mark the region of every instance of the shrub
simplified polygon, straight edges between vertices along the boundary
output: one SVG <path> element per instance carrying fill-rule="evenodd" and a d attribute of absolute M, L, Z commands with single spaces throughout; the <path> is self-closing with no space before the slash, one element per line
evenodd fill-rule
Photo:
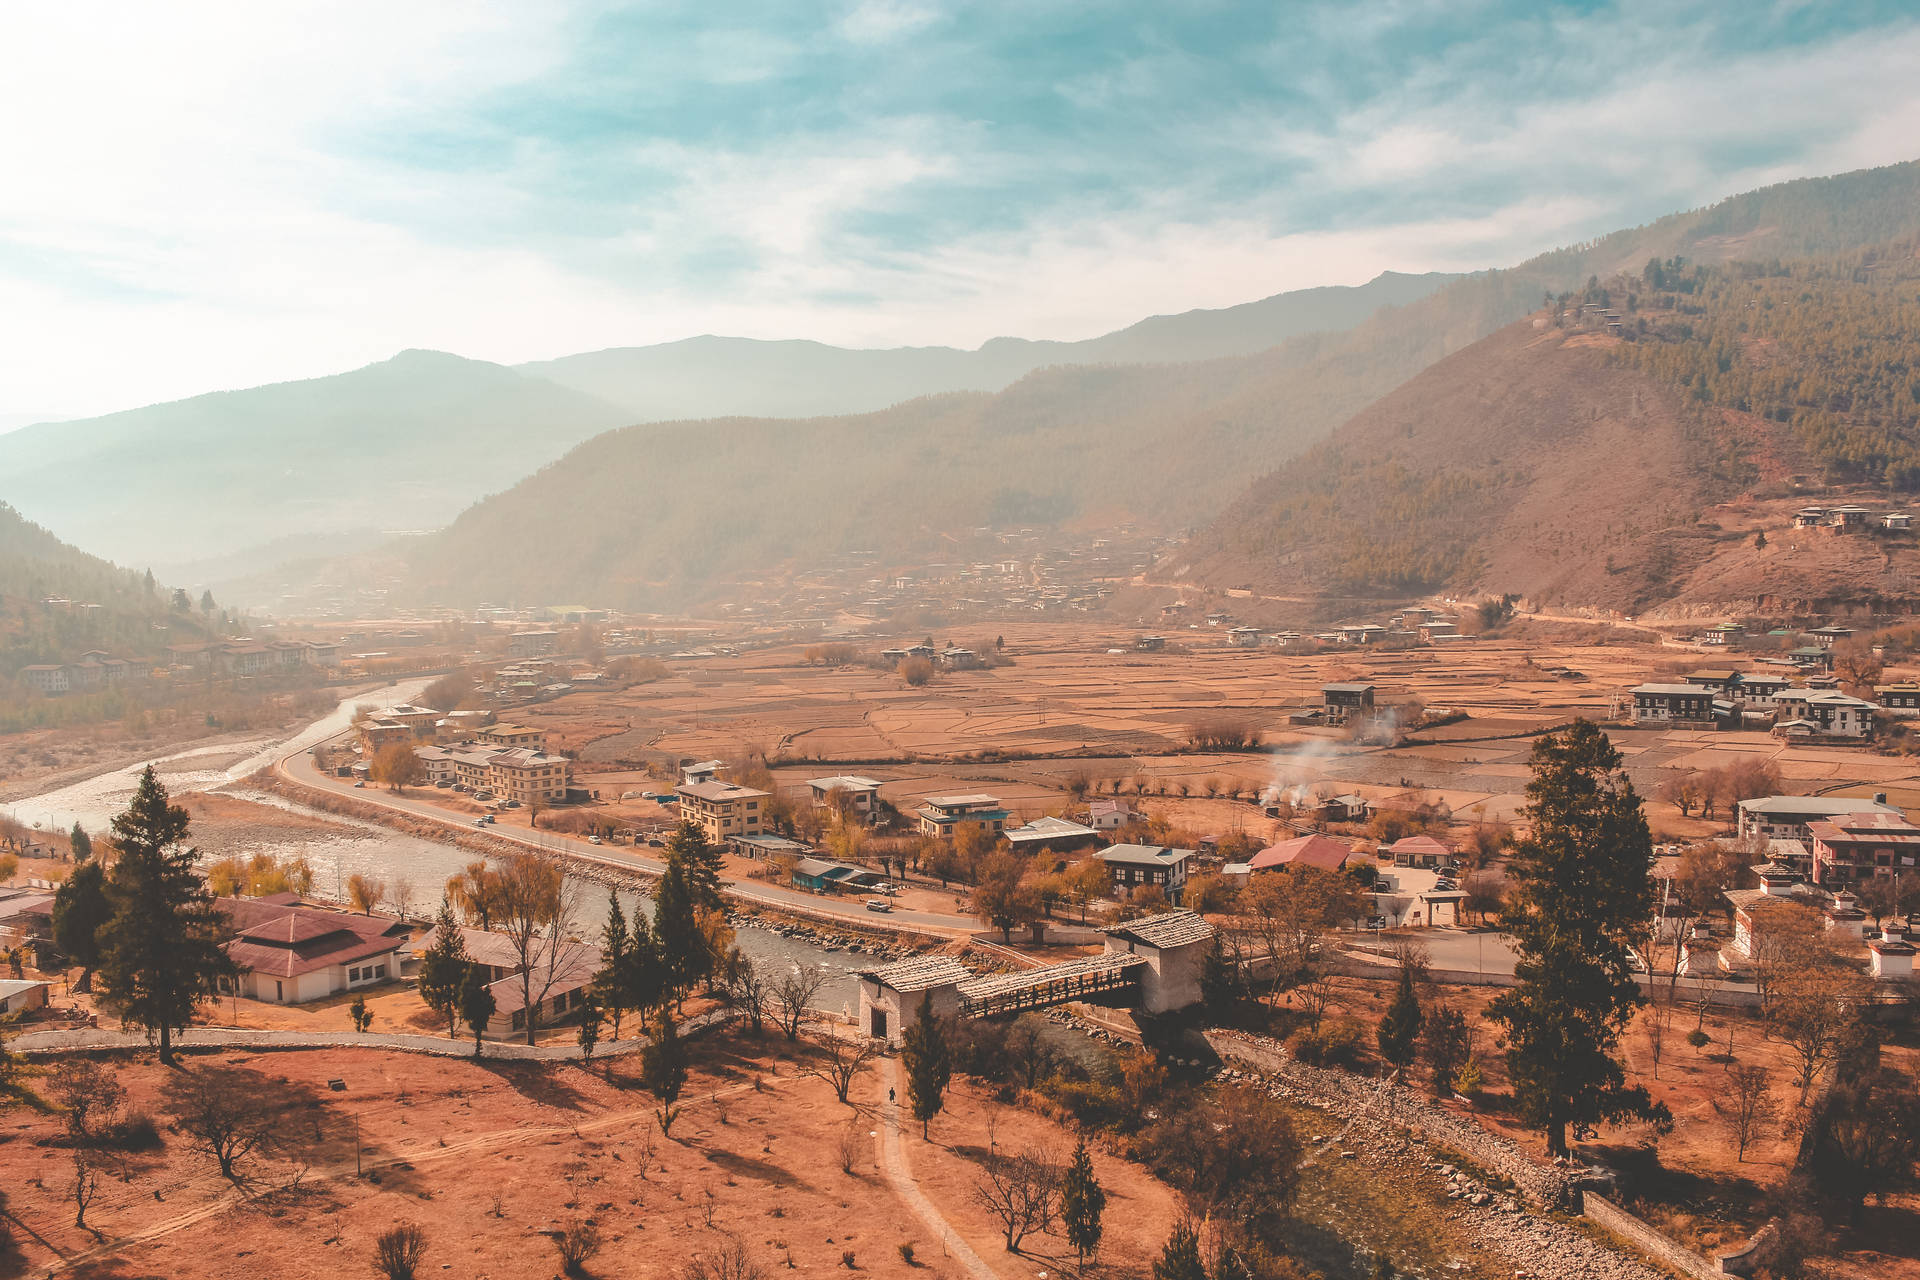
<path fill-rule="evenodd" d="M 1702 1029 L 1696 1027 L 1687 1033 L 1686 1039 L 1689 1045 L 1697 1050 L 1702 1049 L 1711 1042 L 1711 1036 Z"/>
<path fill-rule="evenodd" d="M 1296 1059 L 1309 1065 L 1353 1067 L 1361 1058 L 1364 1029 L 1357 1019 L 1349 1017 L 1324 1019 L 1318 1027 L 1306 1027 L 1295 1032 L 1287 1041 L 1287 1047 Z"/>
<path fill-rule="evenodd" d="M 915 1246 L 910 1242 L 902 1242 L 897 1246 L 899 1255 L 903 1263 L 910 1267 L 915 1266 Z"/>
<path fill-rule="evenodd" d="M 591 1219 L 574 1219 L 554 1236 L 556 1250 L 561 1260 L 564 1273 L 570 1276 L 582 1275 L 586 1263 L 600 1251 L 602 1243 L 597 1226 Z"/>
<path fill-rule="evenodd" d="M 417 1269 L 426 1251 L 426 1235 L 418 1225 L 404 1220 L 379 1235 L 376 1241 L 374 1269 L 388 1280 L 414 1280 Z"/>
<path fill-rule="evenodd" d="M 930 660 L 916 657 L 903 660 L 898 666 L 897 673 L 910 687 L 922 687 L 930 682 L 934 674 L 934 666 Z"/>

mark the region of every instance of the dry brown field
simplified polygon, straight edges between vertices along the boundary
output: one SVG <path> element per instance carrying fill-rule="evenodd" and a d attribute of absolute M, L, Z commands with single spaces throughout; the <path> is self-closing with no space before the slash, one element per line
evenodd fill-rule
<path fill-rule="evenodd" d="M 691 1257 L 738 1239 L 765 1270 L 824 1276 L 848 1267 L 873 1276 L 967 1275 L 885 1175 L 875 1134 L 887 1077 L 871 1075 L 855 1085 L 857 1109 L 840 1104 L 823 1081 L 801 1075 L 780 1042 L 719 1036 L 696 1043 L 696 1064 L 671 1141 L 658 1135 L 654 1101 L 616 1066 L 611 1070 L 441 1060 L 352 1049 L 186 1058 L 188 1072 L 216 1063 L 243 1071 L 286 1107 L 285 1146 L 251 1165 L 252 1182 L 241 1194 L 221 1179 L 211 1158 L 166 1129 L 160 1150 L 131 1156 L 122 1177 L 106 1178 L 87 1218 L 98 1234 L 72 1226 L 71 1165 L 51 1116 L 17 1109 L 0 1121 L 0 1184 L 7 1188 L 26 1273 L 66 1258 L 72 1276 L 326 1277 L 369 1273 L 375 1235 L 398 1220 L 421 1223 L 430 1239 L 422 1274 L 547 1278 L 560 1272 L 551 1236 L 572 1218 L 592 1218 L 606 1243 L 586 1275 L 678 1278 Z M 990 1138 L 1003 1149 L 1069 1152 L 1073 1140 L 1059 1125 L 956 1084 L 928 1142 L 913 1131 L 902 1140 L 919 1189 L 998 1276 L 1023 1276 L 1057 1268 L 1065 1250 L 1057 1236 L 1033 1237 L 1026 1257 L 1009 1256 L 972 1192 Z M 1095 1151 L 1096 1171 L 1110 1192 L 1103 1274 L 1144 1277 L 1175 1215 L 1172 1193 L 1138 1167 Z M 118 1073 L 134 1107 L 158 1114 L 169 1070 L 123 1059 Z M 843 1134 L 851 1141 L 851 1173 L 840 1167 Z M 915 1263 L 903 1261 L 899 1245 L 914 1246 Z"/>
<path fill-rule="evenodd" d="M 1069 783 L 1082 776 L 1104 793 L 1114 780 L 1194 833 L 1275 829 L 1247 799 L 1265 787 L 1331 783 L 1389 805 L 1442 800 L 1459 816 L 1511 817 L 1522 802 L 1531 734 L 1575 716 L 1605 718 L 1626 688 L 1673 671 L 1726 663 L 1725 657 L 1645 643 L 1593 643 L 1590 631 L 1568 631 L 1572 639 L 1474 640 L 1439 650 L 1347 650 L 1303 656 L 1230 648 L 1221 630 L 1167 631 L 1171 650 L 1153 655 L 1129 651 L 1137 630 L 1087 623 L 1023 623 L 1003 629 L 1010 666 L 944 674 L 915 689 L 890 670 L 805 665 L 803 644 L 673 664 L 671 677 L 610 694 L 584 693 L 508 712 L 506 718 L 547 729 L 553 747 L 580 752 L 580 774 L 624 819 L 663 824 L 667 811 L 621 794 L 661 789 L 668 760 L 762 754 L 783 763 L 775 772 L 783 790 L 825 773 L 855 772 L 883 780 L 883 797 L 905 811 L 934 794 L 987 789 L 1023 819 L 1063 810 Z M 1920 799 L 1920 763 L 1853 748 L 1787 747 L 1766 734 L 1628 728 L 1613 733 L 1641 790 L 1650 797 L 1668 770 L 1713 767 L 1747 755 L 1773 759 L 1792 790 L 1886 790 Z M 1380 702 L 1464 711 L 1467 719 L 1424 731 L 1414 743 L 1388 748 L 1352 742 L 1340 730 L 1288 725 L 1288 713 L 1318 703 L 1321 685 L 1335 680 L 1370 680 Z M 1226 718 L 1260 730 L 1260 751 L 1196 754 L 1186 743 L 1191 727 Z M 1675 836 L 1702 834 L 1722 826 L 1649 802 L 1655 828 Z M 991 641 L 969 633 L 952 638 L 979 648 Z M 1549 675 L 1556 666 L 1579 671 L 1584 680 Z"/>

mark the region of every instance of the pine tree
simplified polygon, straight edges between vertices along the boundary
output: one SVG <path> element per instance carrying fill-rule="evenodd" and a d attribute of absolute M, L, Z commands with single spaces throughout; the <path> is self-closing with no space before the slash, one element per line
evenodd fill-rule
<path fill-rule="evenodd" d="M 93 972 L 101 960 L 100 929 L 111 919 L 112 908 L 107 895 L 105 869 L 99 862 L 89 860 L 80 863 L 56 891 L 52 919 L 54 942 L 69 962 L 80 965 L 84 971 L 72 990 L 79 992 L 91 992 Z"/>
<path fill-rule="evenodd" d="M 453 1038 L 456 1033 L 463 989 L 472 966 L 450 901 L 443 899 L 437 918 L 433 941 L 421 955 L 418 989 L 423 1001 L 447 1020 L 449 1038 Z"/>
<path fill-rule="evenodd" d="M 1240 995 L 1241 983 L 1238 966 L 1227 956 L 1221 940 L 1217 936 L 1204 959 L 1199 981 L 1203 1004 L 1210 1013 L 1219 1014 L 1229 1009 Z"/>
<path fill-rule="evenodd" d="M 1397 992 L 1378 1026 L 1377 1037 L 1382 1057 L 1394 1067 L 1405 1070 L 1415 1059 L 1423 1017 L 1411 966 L 1402 965 Z"/>
<path fill-rule="evenodd" d="M 1183 1217 L 1175 1226 L 1163 1249 L 1162 1256 L 1152 1265 L 1153 1280 L 1207 1280 L 1207 1273 L 1201 1256 L 1198 1236 L 1191 1222 Z"/>
<path fill-rule="evenodd" d="M 1106 1192 L 1096 1177 L 1088 1150 L 1083 1140 L 1078 1142 L 1062 1182 L 1060 1208 L 1068 1242 L 1074 1247 L 1081 1267 L 1098 1249 L 1103 1232 L 1102 1218 L 1107 1198 Z"/>
<path fill-rule="evenodd" d="M 663 1134 L 668 1133 L 678 1113 L 674 1105 L 684 1087 L 688 1073 L 685 1046 L 678 1037 L 676 1024 L 670 1013 L 662 1009 L 654 1023 L 649 1044 L 642 1052 L 641 1075 L 642 1085 L 661 1102 L 658 1118 Z"/>
<path fill-rule="evenodd" d="M 655 887 L 655 905 L 653 935 L 664 978 L 664 996 L 679 999 L 705 976 L 705 964 L 710 958 L 698 922 L 698 904 L 687 859 L 669 855 L 664 872 Z"/>
<path fill-rule="evenodd" d="M 666 858 L 670 864 L 678 859 L 684 868 L 695 908 L 723 910 L 725 905 L 721 890 L 724 867 L 722 850 L 710 842 L 703 828 L 688 820 L 682 820 L 668 841 Z"/>
<path fill-rule="evenodd" d="M 1584 1131 L 1598 1122 L 1639 1118 L 1671 1123 L 1665 1107 L 1653 1104 L 1643 1088 L 1629 1088 L 1615 1053 L 1622 1032 L 1642 998 L 1629 953 L 1630 944 L 1652 914 L 1651 840 L 1639 799 L 1612 744 L 1593 723 L 1582 720 L 1535 743 L 1525 813 L 1530 833 L 1514 845 L 1507 872 L 1515 887 L 1503 916 L 1516 952 L 1516 984 L 1490 1003 L 1487 1016 L 1507 1027 L 1507 1063 L 1521 1115 L 1546 1135 L 1550 1156 L 1566 1156 L 1568 1126 Z"/>
<path fill-rule="evenodd" d="M 908 1089 L 913 1117 L 923 1125 L 923 1139 L 928 1136 L 930 1120 L 944 1108 L 944 1093 L 951 1076 L 951 1054 L 942 1025 L 932 1010 L 931 991 L 923 994 L 916 1020 L 902 1035 L 902 1056 L 908 1075 Z"/>
<path fill-rule="evenodd" d="M 112 914 L 101 934 L 102 945 L 98 975 L 102 1004 L 158 1042 L 161 1062 L 173 1063 L 172 1035 L 188 1025 L 199 1004 L 215 995 L 220 979 L 235 971 L 221 944 L 227 925 L 205 883 L 195 869 L 196 851 L 183 845 L 190 823 L 185 809 L 170 804 L 150 765 L 144 772 L 128 810 L 112 819 L 117 855 L 105 888 Z"/>
<path fill-rule="evenodd" d="M 1433 1091 L 1442 1096 L 1453 1092 L 1460 1072 L 1468 1062 L 1471 1051 L 1471 1033 L 1465 1014 L 1451 1005 L 1441 1005 L 1427 1021 L 1423 1038 L 1423 1047 Z"/>
<path fill-rule="evenodd" d="M 630 978 L 632 941 L 617 890 L 610 890 L 608 920 L 603 932 L 602 945 L 602 967 L 593 980 L 592 997 L 596 1005 L 611 1019 L 614 1039 L 618 1040 L 623 1011 L 629 1007 L 627 986 Z"/>
<path fill-rule="evenodd" d="M 467 1023 L 474 1036 L 474 1058 L 481 1058 L 483 1035 L 496 1010 L 497 1002 L 491 988 L 489 973 L 486 967 L 476 963 L 468 965 L 460 987 L 459 1008 L 461 1019 Z"/>
<path fill-rule="evenodd" d="M 77 820 L 70 833 L 70 851 L 75 862 L 85 862 L 93 857 L 93 848 L 90 835 Z"/>

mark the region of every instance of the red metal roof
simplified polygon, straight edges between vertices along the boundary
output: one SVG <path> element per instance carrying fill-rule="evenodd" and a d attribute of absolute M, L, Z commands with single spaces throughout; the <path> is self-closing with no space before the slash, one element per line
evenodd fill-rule
<path fill-rule="evenodd" d="M 1250 867 L 1255 870 L 1284 866 L 1308 866 L 1330 871 L 1337 871 L 1342 867 L 1350 851 L 1347 846 L 1319 834 L 1309 834 L 1271 846 L 1257 854 L 1250 861 Z"/>

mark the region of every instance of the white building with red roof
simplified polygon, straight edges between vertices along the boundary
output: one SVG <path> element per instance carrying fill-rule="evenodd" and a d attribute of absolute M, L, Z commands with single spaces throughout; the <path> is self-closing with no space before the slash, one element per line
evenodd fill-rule
<path fill-rule="evenodd" d="M 243 899 L 225 904 L 235 932 L 225 946 L 238 971 L 236 981 L 239 995 L 271 1003 L 301 1003 L 399 978 L 398 952 L 411 934 L 411 926 L 390 917 L 353 915 L 288 901 L 268 902 Z"/>

